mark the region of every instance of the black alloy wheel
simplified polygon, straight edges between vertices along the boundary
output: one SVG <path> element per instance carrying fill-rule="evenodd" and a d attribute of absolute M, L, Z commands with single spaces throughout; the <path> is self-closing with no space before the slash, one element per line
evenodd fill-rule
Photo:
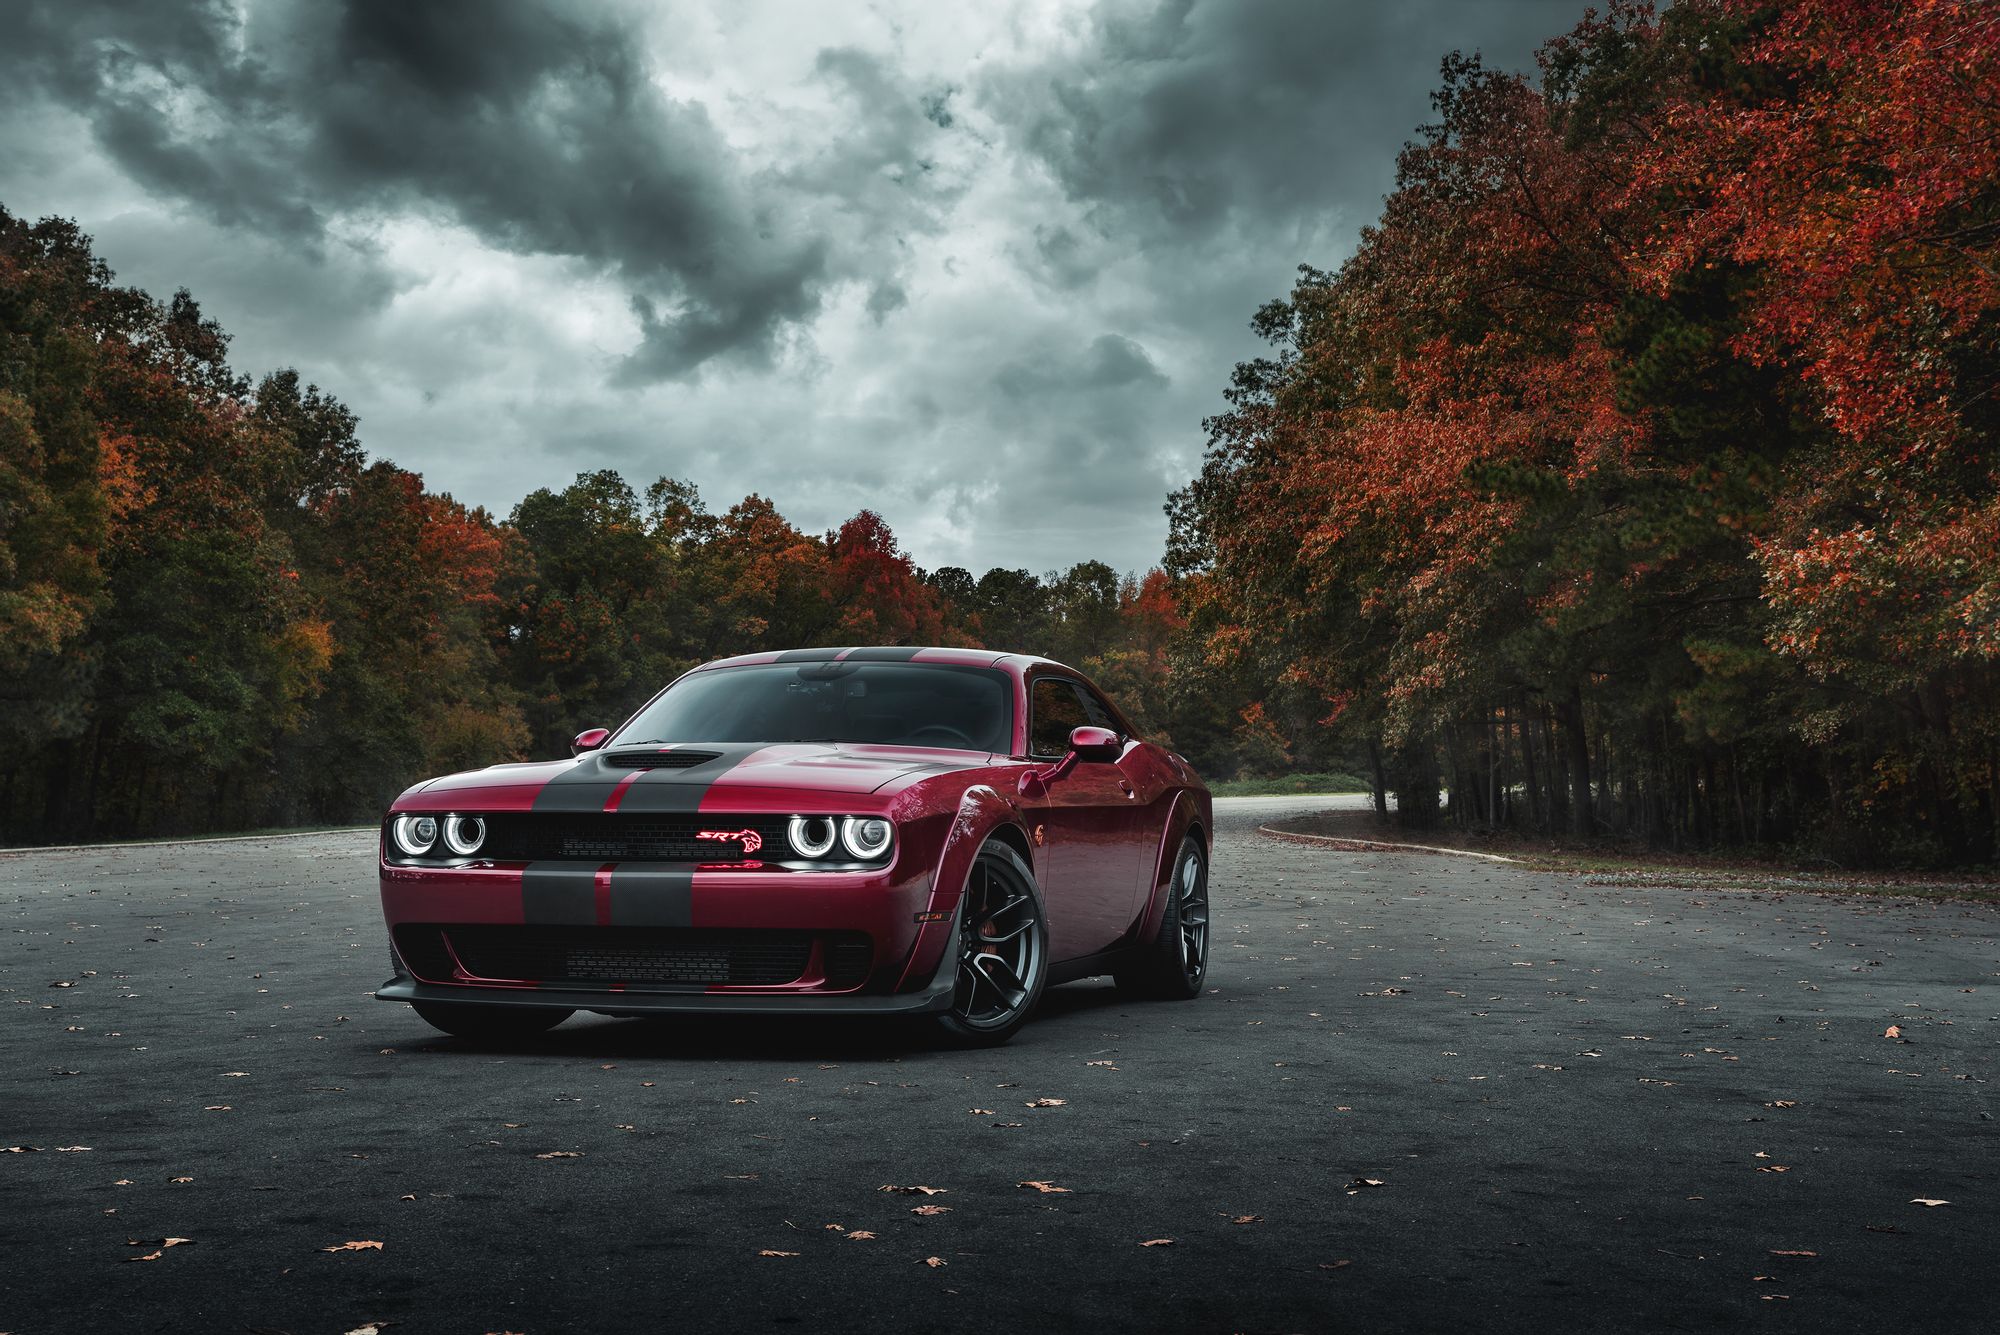
<path fill-rule="evenodd" d="M 991 839 L 980 851 L 969 874 L 958 918 L 959 934 L 954 957 L 941 966 L 954 968 L 954 991 L 949 1009 L 935 1018 L 938 1026 L 952 1041 L 968 1047 L 1004 1043 L 1032 1014 L 1047 984 L 1049 947 L 1043 900 L 1030 867 L 1016 851 L 1001 841 Z"/>

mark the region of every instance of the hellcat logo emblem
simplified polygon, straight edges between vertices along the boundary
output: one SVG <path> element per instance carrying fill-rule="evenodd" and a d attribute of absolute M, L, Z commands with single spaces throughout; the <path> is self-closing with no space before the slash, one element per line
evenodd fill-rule
<path fill-rule="evenodd" d="M 744 855 L 753 854 L 760 850 L 763 844 L 762 836 L 752 828 L 733 831 L 701 830 L 695 837 L 705 840 L 726 841 L 740 841 Z"/>

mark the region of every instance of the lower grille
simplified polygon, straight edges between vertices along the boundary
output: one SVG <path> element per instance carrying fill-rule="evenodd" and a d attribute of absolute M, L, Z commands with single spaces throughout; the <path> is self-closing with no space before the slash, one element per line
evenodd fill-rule
<path fill-rule="evenodd" d="M 464 969 L 475 977 L 593 988 L 617 984 L 628 986 L 777 985 L 794 982 L 806 974 L 817 942 L 828 987 L 838 990 L 857 986 L 866 978 L 873 950 L 867 934 L 772 930 L 475 925 L 444 928 L 404 925 L 396 933 L 405 959 L 423 975 L 426 964 L 447 958 L 445 941 Z M 446 982 L 454 975 L 448 965 L 433 977 Z"/>

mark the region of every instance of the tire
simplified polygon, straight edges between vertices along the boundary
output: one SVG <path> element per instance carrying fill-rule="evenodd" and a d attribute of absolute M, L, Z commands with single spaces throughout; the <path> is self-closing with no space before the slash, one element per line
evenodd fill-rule
<path fill-rule="evenodd" d="M 958 916 L 958 936 L 952 953 L 939 967 L 954 969 L 957 981 L 949 1010 L 932 1018 L 936 1030 L 947 1042 L 960 1047 L 994 1046 L 1008 1041 L 1032 1015 L 1046 988 L 1049 971 L 1049 946 L 1043 897 L 1029 864 L 1005 842 L 990 839 L 980 850 L 969 873 Z"/>
<path fill-rule="evenodd" d="M 1127 964 L 1114 972 L 1114 979 L 1120 991 L 1145 999 L 1190 1000 L 1202 994 L 1210 955 L 1206 855 L 1199 840 L 1192 833 L 1184 839 L 1175 860 L 1159 928 L 1153 940 L 1137 948 Z"/>
<path fill-rule="evenodd" d="M 497 1039 L 527 1037 L 552 1029 L 574 1014 L 571 1009 L 548 1007 L 521 1007 L 448 1002 L 410 1002 L 412 1008 L 426 1023 L 447 1034 L 468 1039 Z"/>

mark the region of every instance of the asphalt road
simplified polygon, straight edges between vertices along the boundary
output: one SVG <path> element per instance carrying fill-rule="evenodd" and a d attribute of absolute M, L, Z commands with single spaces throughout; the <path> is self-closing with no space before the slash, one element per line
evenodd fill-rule
<path fill-rule="evenodd" d="M 2000 986 L 2000 913 L 1981 907 L 1616 888 L 1451 857 L 1338 853 L 1269 840 L 1253 830 L 1283 799 L 1218 802 L 1212 993 L 1192 1003 L 1125 1003 L 1104 983 L 1064 986 L 1011 1047 L 971 1053 L 926 1049 L 906 1031 L 849 1023 L 573 1020 L 543 1040 L 492 1051 L 445 1039 L 369 993 L 384 970 L 367 835 L 0 856 L 0 1150 L 0 1233 L 0 1332 L 291 1331 L 486 1332 L 832 1330 L 1992 1330 L 2000 1262 L 2000 1147 L 1992 1114 Z"/>

